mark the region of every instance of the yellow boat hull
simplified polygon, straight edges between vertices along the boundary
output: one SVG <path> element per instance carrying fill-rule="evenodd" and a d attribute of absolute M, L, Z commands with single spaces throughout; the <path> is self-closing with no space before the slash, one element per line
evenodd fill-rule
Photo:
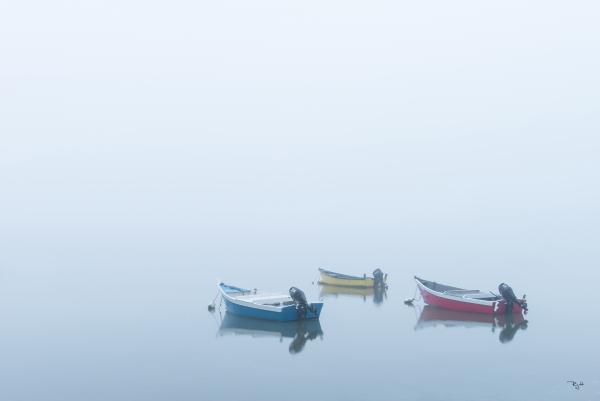
<path fill-rule="evenodd" d="M 360 287 L 325 285 L 320 285 L 320 297 L 345 295 L 349 296 L 368 297 L 372 296 L 374 293 L 374 287 Z"/>
<path fill-rule="evenodd" d="M 320 283 L 330 285 L 350 287 L 367 288 L 374 287 L 375 283 L 374 279 L 367 277 L 363 279 L 345 279 L 341 278 L 333 277 L 321 272 L 320 275 Z"/>

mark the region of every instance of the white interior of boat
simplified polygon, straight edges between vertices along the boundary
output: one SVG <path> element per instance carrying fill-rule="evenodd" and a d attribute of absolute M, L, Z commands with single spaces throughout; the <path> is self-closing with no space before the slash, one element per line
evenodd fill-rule
<path fill-rule="evenodd" d="M 472 290 L 459 288 L 437 283 L 431 281 L 425 280 L 415 277 L 422 285 L 432 290 L 443 294 L 449 296 L 460 298 L 464 298 L 481 300 L 488 301 L 496 301 L 501 299 L 501 297 L 490 292 L 485 292 L 478 290 Z"/>
<path fill-rule="evenodd" d="M 458 297 L 476 299 L 495 300 L 501 298 L 489 292 L 483 292 L 479 290 L 468 290 L 459 289 L 455 290 L 448 290 L 443 292 L 444 294 Z"/>
<path fill-rule="evenodd" d="M 284 294 L 278 293 L 264 293 L 260 294 L 249 294 L 236 296 L 232 296 L 236 299 L 247 302 L 263 305 L 279 306 L 284 305 L 290 305 L 294 303 L 290 296 Z"/>

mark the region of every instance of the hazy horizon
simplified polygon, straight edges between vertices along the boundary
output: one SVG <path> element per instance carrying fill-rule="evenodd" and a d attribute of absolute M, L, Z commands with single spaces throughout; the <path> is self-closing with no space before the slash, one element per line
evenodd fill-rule
<path fill-rule="evenodd" d="M 185 399 L 225 400 L 240 396 L 261 400 L 468 399 L 545 400 L 590 399 L 599 394 L 597 336 L 595 285 L 599 278 L 600 200 L 599 5 L 593 2 L 428 2 L 246 2 L 30 1 L 0 5 L 0 241 L 0 317 L 4 323 L 0 343 L 0 400 Z M 378 267 L 390 274 L 389 298 L 378 307 L 357 297 L 326 298 L 321 323 L 324 339 L 308 342 L 302 354 L 289 355 L 286 344 L 248 336 L 219 336 L 219 318 L 206 312 L 218 279 L 242 286 L 282 291 L 297 284 L 313 299 L 321 294 L 313 283 L 319 266 L 358 275 Z M 415 331 L 415 313 L 401 303 L 414 292 L 413 274 L 451 284 L 493 291 L 502 280 L 530 297 L 530 326 L 507 345 L 483 330 L 432 328 Z M 464 357 L 480 361 L 485 368 L 455 369 L 454 359 Z M 587 382 L 580 393 L 564 386 L 570 378 Z M 365 383 L 359 391 L 342 390 L 347 382 Z M 237 361 L 265 362 L 261 376 L 256 368 Z"/>

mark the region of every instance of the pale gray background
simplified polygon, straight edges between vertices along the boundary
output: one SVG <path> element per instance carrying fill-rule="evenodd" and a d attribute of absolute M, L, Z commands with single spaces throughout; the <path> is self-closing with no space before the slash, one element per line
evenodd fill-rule
<path fill-rule="evenodd" d="M 592 1 L 415 2 L 235 1 L 1 1 L 0 15 L 0 400 L 228 400 L 329 400 L 406 399 L 429 400 L 592 400 L 600 397 L 596 284 L 598 278 L 600 223 L 599 5 Z M 328 299 L 322 317 L 323 339 L 309 342 L 301 355 L 288 355 L 288 340 L 217 335 L 218 317 L 205 312 L 218 278 L 240 285 L 279 290 L 295 283 L 315 298 L 319 289 L 311 284 L 320 265 L 356 274 L 380 267 L 391 274 L 388 300 L 379 307 L 355 298 Z M 485 330 L 441 327 L 414 332 L 415 314 L 401 302 L 413 294 L 412 274 L 458 285 L 492 290 L 503 280 L 530 296 L 530 326 L 507 345 Z M 570 379 L 584 380 L 585 388 L 577 393 L 564 383 Z"/>

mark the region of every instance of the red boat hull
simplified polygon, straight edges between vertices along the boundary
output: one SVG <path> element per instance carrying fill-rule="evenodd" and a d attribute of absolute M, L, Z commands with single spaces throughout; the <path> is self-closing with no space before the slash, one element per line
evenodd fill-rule
<path fill-rule="evenodd" d="M 489 314 L 501 314 L 506 312 L 507 302 L 503 299 L 492 301 L 487 301 L 456 297 L 447 295 L 443 293 L 435 291 L 425 286 L 417 279 L 418 287 L 425 302 L 430 305 L 446 309 L 465 312 Z M 515 303 L 513 306 L 512 313 L 522 313 L 523 309 L 520 305 Z"/>

